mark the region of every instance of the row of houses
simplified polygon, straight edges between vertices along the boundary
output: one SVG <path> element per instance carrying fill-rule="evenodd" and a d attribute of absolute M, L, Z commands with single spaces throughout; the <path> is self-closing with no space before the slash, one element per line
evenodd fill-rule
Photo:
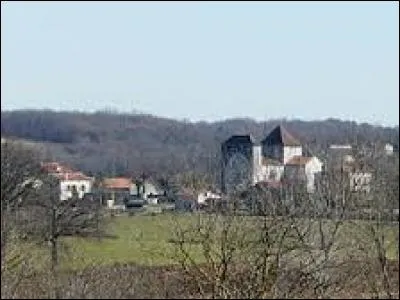
<path fill-rule="evenodd" d="M 49 174 L 58 178 L 60 185 L 60 200 L 64 201 L 72 197 L 73 193 L 76 192 L 78 197 L 82 198 L 87 194 L 91 194 L 95 192 L 100 192 L 101 197 L 104 204 L 111 208 L 116 206 L 120 206 L 130 200 L 130 196 L 138 196 L 150 204 L 157 204 L 159 197 L 163 195 L 164 191 L 155 183 L 150 179 L 140 184 L 132 179 L 127 177 L 119 177 L 103 178 L 96 181 L 95 177 L 87 176 L 83 172 L 75 170 L 70 167 L 58 162 L 47 162 L 42 164 L 42 169 Z"/>
<path fill-rule="evenodd" d="M 197 208 L 206 206 L 210 199 L 219 199 L 221 196 L 210 191 L 206 191 L 196 194 L 188 190 L 181 190 L 172 197 L 167 195 L 167 191 L 158 185 L 155 181 L 150 178 L 144 180 L 136 181 L 131 178 L 125 177 L 113 177 L 97 179 L 58 162 L 47 162 L 42 164 L 42 170 L 55 177 L 59 180 L 59 188 L 60 200 L 63 201 L 70 199 L 74 194 L 81 199 L 88 195 L 94 194 L 98 195 L 102 204 L 110 209 L 119 209 L 123 210 L 127 208 L 141 207 L 144 205 L 156 205 L 165 203 L 173 205 L 174 209 L 183 210 L 191 210 Z"/>

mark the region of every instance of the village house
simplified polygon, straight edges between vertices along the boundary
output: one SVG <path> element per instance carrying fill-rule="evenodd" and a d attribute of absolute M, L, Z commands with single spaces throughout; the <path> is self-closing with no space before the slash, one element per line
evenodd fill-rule
<path fill-rule="evenodd" d="M 125 209 L 125 205 L 130 200 L 130 196 L 133 192 L 134 185 L 131 178 L 121 177 L 117 177 L 113 178 L 104 178 L 100 184 L 100 191 L 101 197 L 107 205 L 108 208 L 113 209 Z"/>
<path fill-rule="evenodd" d="M 220 200 L 221 200 L 221 196 L 218 194 L 211 191 L 207 191 L 198 194 L 197 201 L 198 207 L 201 208 L 211 205 Z"/>
<path fill-rule="evenodd" d="M 384 147 L 384 152 L 388 155 L 392 155 L 394 151 L 394 146 L 392 144 L 386 143 Z"/>
<path fill-rule="evenodd" d="M 364 192 L 369 193 L 372 179 L 372 174 L 370 168 L 365 164 L 362 165 L 352 154 L 353 148 L 351 145 L 331 145 L 329 148 L 329 154 L 326 165 L 326 171 L 332 171 L 341 172 L 347 176 L 349 181 L 348 180 L 349 187 L 352 192 Z"/>
<path fill-rule="evenodd" d="M 147 204 L 158 204 L 160 199 L 161 198 L 165 196 L 163 189 L 159 187 L 157 183 L 155 183 L 151 178 L 147 178 L 143 183 L 135 182 L 133 183 L 132 188 L 132 194 L 142 198 L 145 200 Z"/>
<path fill-rule="evenodd" d="M 71 168 L 67 166 L 61 164 L 57 162 L 48 162 L 41 165 L 42 169 L 50 175 L 55 177 L 59 180 L 60 184 L 60 200 L 64 201 L 70 199 L 75 192 L 79 198 L 79 199 L 83 199 L 84 195 L 90 193 L 92 189 L 94 178 L 87 176 L 81 172 L 75 171 Z"/>

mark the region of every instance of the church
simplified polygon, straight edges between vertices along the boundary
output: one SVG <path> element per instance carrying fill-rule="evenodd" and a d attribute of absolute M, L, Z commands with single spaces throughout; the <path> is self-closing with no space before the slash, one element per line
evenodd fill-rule
<path fill-rule="evenodd" d="M 221 174 L 222 188 L 222 192 L 227 193 L 243 190 L 258 183 L 278 183 L 284 180 L 292 182 L 298 182 L 301 180 L 306 183 L 307 191 L 311 193 L 314 189 L 315 183 L 315 174 L 322 172 L 322 163 L 316 156 L 305 156 L 303 150 L 302 144 L 294 137 L 280 124 L 272 130 L 261 142 L 257 143 L 251 135 L 234 135 L 224 142 L 221 147 L 222 155 L 222 170 Z"/>

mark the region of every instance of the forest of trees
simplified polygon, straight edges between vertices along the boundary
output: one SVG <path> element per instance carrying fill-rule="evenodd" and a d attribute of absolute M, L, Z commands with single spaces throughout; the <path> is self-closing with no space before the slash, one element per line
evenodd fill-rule
<path fill-rule="evenodd" d="M 90 174 L 127 175 L 136 175 L 144 172 L 154 176 L 167 176 L 188 171 L 193 171 L 200 174 L 213 174 L 215 181 L 218 177 L 220 144 L 233 134 L 252 134 L 256 140 L 260 140 L 279 123 L 283 125 L 316 154 L 322 157 L 327 145 L 334 143 L 344 143 L 374 145 L 381 143 L 392 143 L 398 150 L 399 140 L 399 126 L 393 128 L 333 119 L 318 121 L 284 120 L 272 120 L 260 122 L 250 119 L 232 119 L 210 123 L 206 122 L 193 123 L 140 114 L 126 114 L 104 111 L 93 113 L 69 112 L 59 112 L 48 110 L 19 110 L 17 111 L 1 111 L 1 137 L 22 139 L 37 142 L 44 147 L 50 158 L 61 161 Z"/>

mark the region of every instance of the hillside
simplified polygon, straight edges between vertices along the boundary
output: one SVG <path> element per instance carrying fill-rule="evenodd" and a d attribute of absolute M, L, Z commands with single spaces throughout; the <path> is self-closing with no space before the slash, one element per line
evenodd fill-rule
<path fill-rule="evenodd" d="M 130 174 L 138 174 L 144 171 L 151 175 L 166 176 L 185 171 L 207 172 L 217 177 L 220 143 L 233 134 L 242 134 L 251 133 L 257 139 L 261 139 L 279 122 L 283 124 L 315 153 L 320 153 L 330 143 L 366 143 L 389 142 L 399 147 L 399 127 L 393 128 L 376 126 L 332 119 L 322 121 L 274 120 L 259 122 L 249 119 L 233 119 L 211 123 L 203 122 L 193 123 L 140 114 L 135 115 L 101 112 L 94 113 L 58 112 L 47 110 L 20 110 L 1 112 L 1 137 L 12 137 L 40 143 L 49 158 L 60 160 L 91 174 L 105 173 L 117 175 Z"/>

